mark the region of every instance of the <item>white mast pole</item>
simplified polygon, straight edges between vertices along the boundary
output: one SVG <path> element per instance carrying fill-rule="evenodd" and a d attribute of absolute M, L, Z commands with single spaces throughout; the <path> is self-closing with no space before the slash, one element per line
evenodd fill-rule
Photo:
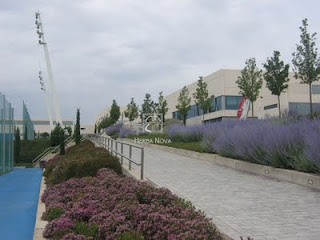
<path fill-rule="evenodd" d="M 39 44 L 44 46 L 44 50 L 47 68 L 49 79 L 50 86 L 52 91 L 53 103 L 55 110 L 56 119 L 56 123 L 60 123 L 60 126 L 63 127 L 60 112 L 60 108 L 58 100 L 56 93 L 56 89 L 55 87 L 53 74 L 50 61 L 47 43 L 45 42 L 43 29 L 43 25 L 41 21 L 40 13 L 38 12 L 35 13 L 36 17 L 37 33 L 39 37 Z"/>
<path fill-rule="evenodd" d="M 45 94 L 45 98 L 46 104 L 49 120 L 50 125 L 50 129 L 52 130 L 54 129 L 52 117 L 51 109 L 50 107 L 48 95 L 46 90 L 45 87 L 43 79 L 41 69 L 39 72 L 39 76 L 41 88 L 42 92 L 43 90 Z"/>

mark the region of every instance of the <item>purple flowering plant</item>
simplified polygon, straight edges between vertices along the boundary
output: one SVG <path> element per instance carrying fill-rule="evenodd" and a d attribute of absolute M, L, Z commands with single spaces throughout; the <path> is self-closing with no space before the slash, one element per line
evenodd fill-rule
<path fill-rule="evenodd" d="M 201 211 L 197 211 L 192 205 L 174 195 L 168 190 L 163 188 L 157 189 L 146 184 L 125 176 L 120 175 L 109 169 L 101 168 L 95 177 L 73 178 L 65 182 L 48 187 L 42 196 L 42 200 L 46 206 L 46 212 L 55 207 L 63 208 L 63 214 L 52 220 L 48 223 L 43 234 L 46 238 L 79 239 L 116 239 L 124 234 L 134 232 L 142 236 L 146 239 L 222 239 L 214 224 Z M 98 229 L 95 235 L 84 235 L 89 232 L 92 234 L 94 229 Z M 85 231 L 76 226 L 85 227 Z"/>

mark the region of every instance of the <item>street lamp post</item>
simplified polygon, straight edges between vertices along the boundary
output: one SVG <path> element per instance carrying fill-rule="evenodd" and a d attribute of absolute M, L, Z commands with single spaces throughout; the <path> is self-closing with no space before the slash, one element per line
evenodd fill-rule
<path fill-rule="evenodd" d="M 46 91 L 42 75 L 42 71 L 39 71 L 39 77 L 40 81 L 41 89 L 45 94 L 45 98 L 47 110 L 49 119 L 50 126 L 51 132 L 54 129 L 53 124 L 51 109 L 49 104 L 49 100 L 48 95 Z"/>
<path fill-rule="evenodd" d="M 57 98 L 56 91 L 55 87 L 53 74 L 50 61 L 47 43 L 45 41 L 43 28 L 43 24 L 41 20 L 40 12 L 36 12 L 35 15 L 36 19 L 35 23 L 37 27 L 37 32 L 39 39 L 39 44 L 42 45 L 43 45 L 47 68 L 49 79 L 49 81 L 52 93 L 54 108 L 55 108 L 56 122 L 56 123 L 60 123 L 60 126 L 64 126 L 62 124 L 62 119 L 61 119 L 59 103 Z"/>

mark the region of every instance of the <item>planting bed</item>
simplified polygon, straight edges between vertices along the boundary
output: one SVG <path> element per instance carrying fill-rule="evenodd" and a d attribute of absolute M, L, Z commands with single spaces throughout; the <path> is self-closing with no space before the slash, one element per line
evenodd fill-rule
<path fill-rule="evenodd" d="M 68 169 L 68 155 L 72 162 L 77 162 L 75 155 L 81 157 L 80 163 L 93 156 L 100 156 L 105 162 L 114 160 L 108 153 L 104 153 L 102 149 L 95 148 L 87 142 L 79 146 L 74 147 L 62 158 L 53 159 L 47 166 L 46 174 L 49 185 L 42 197 L 42 201 L 46 204 L 46 211 L 42 217 L 49 221 L 44 232 L 45 237 L 51 239 L 116 239 L 120 240 L 165 239 L 223 239 L 214 224 L 201 211 L 197 211 L 190 203 L 172 194 L 169 190 L 161 188 L 157 189 L 139 181 L 115 172 L 117 165 L 113 164 L 98 169 L 96 173 L 92 170 L 86 177 L 85 172 L 78 167 L 74 172 L 60 169 Z M 59 179 L 58 182 L 52 179 Z"/>

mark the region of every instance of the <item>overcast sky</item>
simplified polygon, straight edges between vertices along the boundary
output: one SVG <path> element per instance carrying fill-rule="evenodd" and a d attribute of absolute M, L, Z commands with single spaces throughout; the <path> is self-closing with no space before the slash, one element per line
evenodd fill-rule
<path fill-rule="evenodd" d="M 38 74 L 40 62 L 41 70 L 46 70 L 43 47 L 37 44 L 37 38 L 34 12 L 39 9 L 43 21 L 45 36 L 49 49 L 52 66 L 63 119 L 75 120 L 76 108 L 81 109 L 81 120 L 83 124 L 93 124 L 97 114 L 114 99 L 121 105 L 126 105 L 132 96 L 140 106 L 146 92 L 149 92 L 155 100 L 161 90 L 166 95 L 184 86 L 197 80 L 200 75 L 206 76 L 222 68 L 240 69 L 244 67 L 244 63 L 247 58 L 256 57 L 259 67 L 274 50 L 279 50 L 286 61 L 291 63 L 291 54 L 296 49 L 295 44 L 299 42 L 300 28 L 302 18 L 309 18 L 309 32 L 319 32 L 320 20 L 319 10 L 320 4 L 317 0 L 163 0 L 80 0 L 74 1 L 54 0 L 0 0 L 0 90 L 14 106 L 16 119 L 21 118 L 22 100 L 26 102 L 32 119 L 48 119 L 43 93 L 40 89 Z M 44 78 L 49 89 L 48 77 L 45 73 Z"/>

